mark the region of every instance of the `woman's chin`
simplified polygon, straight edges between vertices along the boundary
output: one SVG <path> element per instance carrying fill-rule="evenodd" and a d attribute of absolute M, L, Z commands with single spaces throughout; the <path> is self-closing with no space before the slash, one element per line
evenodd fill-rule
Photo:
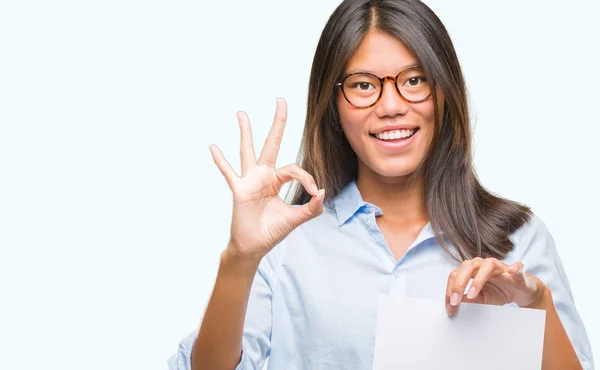
<path fill-rule="evenodd" d="M 398 165 L 393 166 L 387 166 L 383 167 L 378 165 L 379 168 L 375 168 L 374 171 L 379 175 L 383 177 L 390 178 L 397 178 L 404 177 L 408 176 L 412 174 L 416 171 L 416 166 Z"/>
<path fill-rule="evenodd" d="M 407 161 L 406 158 L 398 158 L 383 160 L 381 158 L 377 158 L 370 161 L 368 165 L 364 162 L 359 160 L 359 167 L 364 167 L 359 172 L 371 172 L 372 175 L 388 178 L 400 178 L 410 176 L 417 170 L 418 164 L 416 161 Z"/>

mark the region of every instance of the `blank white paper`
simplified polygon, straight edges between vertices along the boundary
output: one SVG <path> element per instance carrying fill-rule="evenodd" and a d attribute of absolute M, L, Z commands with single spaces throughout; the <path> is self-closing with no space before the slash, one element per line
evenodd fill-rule
<path fill-rule="evenodd" d="M 445 301 L 395 296 L 384 296 L 380 299 L 377 325 L 373 369 L 378 370 L 406 369 L 415 370 L 507 370 L 540 370 L 541 366 L 545 323 L 545 310 L 466 303 L 460 303 L 457 312 L 452 316 L 446 315 Z"/>

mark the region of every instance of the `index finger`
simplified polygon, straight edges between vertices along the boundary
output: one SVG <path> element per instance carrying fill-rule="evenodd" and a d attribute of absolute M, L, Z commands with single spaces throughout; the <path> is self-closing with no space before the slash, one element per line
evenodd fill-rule
<path fill-rule="evenodd" d="M 277 98 L 277 107 L 273 124 L 271 128 L 262 151 L 261 152 L 258 162 L 259 165 L 264 164 L 271 167 L 275 167 L 276 160 L 278 155 L 287 117 L 287 102 L 282 98 Z"/>

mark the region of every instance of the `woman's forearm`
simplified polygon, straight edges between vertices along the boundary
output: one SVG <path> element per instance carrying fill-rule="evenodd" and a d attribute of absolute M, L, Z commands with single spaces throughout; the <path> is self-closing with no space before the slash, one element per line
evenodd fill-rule
<path fill-rule="evenodd" d="M 260 261 L 244 259 L 229 255 L 226 250 L 221 256 L 221 261 L 214 288 L 203 318 L 198 336 L 193 348 L 191 358 L 192 370 L 201 370 L 205 369 L 216 370 L 234 370 L 241 359 L 243 326 L 251 287 Z"/>
<path fill-rule="evenodd" d="M 544 294 L 540 300 L 534 304 L 527 307 L 531 308 L 544 309 L 546 312 L 545 330 L 543 350 L 542 370 L 573 370 L 582 368 L 572 344 L 560 320 L 553 301 L 550 289 L 546 288 Z"/>

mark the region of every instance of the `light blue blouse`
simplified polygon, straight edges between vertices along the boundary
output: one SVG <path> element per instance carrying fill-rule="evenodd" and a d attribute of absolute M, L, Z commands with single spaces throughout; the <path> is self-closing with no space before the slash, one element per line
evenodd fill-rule
<path fill-rule="evenodd" d="M 374 218 L 382 213 L 380 208 L 363 200 L 355 182 L 350 182 L 335 199 L 331 208 L 325 207 L 322 215 L 298 227 L 262 259 L 252 285 L 243 332 L 242 357 L 237 369 L 262 369 L 268 356 L 270 369 L 372 369 L 378 301 L 381 294 L 388 294 L 444 300 L 449 271 L 460 265 L 445 253 L 437 242 L 429 222 L 423 229 L 403 257 L 396 262 Z M 593 369 L 593 359 L 588 337 L 574 303 L 571 289 L 553 240 L 544 223 L 535 214 L 531 221 L 513 233 L 511 237 L 516 247 L 504 261 L 510 263 L 522 261 L 527 272 L 540 278 L 551 290 L 557 311 L 584 369 Z M 177 352 L 167 361 L 170 370 L 190 370 L 190 354 L 198 332 L 194 331 L 180 342 Z"/>

